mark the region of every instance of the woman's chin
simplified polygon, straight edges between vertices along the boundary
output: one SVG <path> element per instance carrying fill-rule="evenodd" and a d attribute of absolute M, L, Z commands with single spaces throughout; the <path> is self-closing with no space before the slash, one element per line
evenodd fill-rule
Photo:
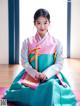
<path fill-rule="evenodd" d="M 45 37 L 43 36 L 47 33 L 45 32 L 41 32 L 39 33 L 41 37 Z"/>

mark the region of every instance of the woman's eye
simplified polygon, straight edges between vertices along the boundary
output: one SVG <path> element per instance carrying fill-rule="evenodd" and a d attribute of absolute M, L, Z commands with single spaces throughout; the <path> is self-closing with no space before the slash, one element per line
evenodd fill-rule
<path fill-rule="evenodd" d="M 47 22 L 43 23 L 46 24 L 47 24 Z"/>
<path fill-rule="evenodd" d="M 47 20 L 46 22 L 43 24 L 47 24 Z"/>
<path fill-rule="evenodd" d="M 41 23 L 36 23 L 39 25 Z"/>

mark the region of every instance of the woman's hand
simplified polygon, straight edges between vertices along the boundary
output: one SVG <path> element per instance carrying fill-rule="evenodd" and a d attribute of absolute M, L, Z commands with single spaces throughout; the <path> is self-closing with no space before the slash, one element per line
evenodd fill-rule
<path fill-rule="evenodd" d="M 35 77 L 37 79 L 42 80 L 40 81 L 45 81 L 47 78 L 47 76 L 43 73 L 38 72 Z"/>
<path fill-rule="evenodd" d="M 40 73 L 39 76 L 40 80 L 44 81 L 48 78 L 47 77 L 44 73 Z"/>

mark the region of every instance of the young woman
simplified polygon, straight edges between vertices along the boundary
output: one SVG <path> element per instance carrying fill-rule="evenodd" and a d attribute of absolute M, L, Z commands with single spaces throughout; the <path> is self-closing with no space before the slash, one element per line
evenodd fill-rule
<path fill-rule="evenodd" d="M 48 11 L 44 9 L 39 9 L 35 12 L 34 17 L 34 24 L 37 29 L 37 31 L 35 35 L 31 38 L 24 40 L 21 53 L 21 58 L 22 64 L 24 68 L 15 79 L 12 84 L 11 86 L 4 96 L 4 98 L 10 101 L 14 102 L 20 106 L 20 105 L 25 106 L 76 106 L 76 100 L 75 96 L 71 90 L 71 89 L 66 79 L 62 73 L 59 71 L 62 69 L 63 65 L 62 46 L 60 42 L 48 33 L 48 28 L 50 24 L 50 15 Z M 31 84 L 30 81 L 32 81 L 28 78 L 31 77 L 34 81 L 33 80 Z"/>

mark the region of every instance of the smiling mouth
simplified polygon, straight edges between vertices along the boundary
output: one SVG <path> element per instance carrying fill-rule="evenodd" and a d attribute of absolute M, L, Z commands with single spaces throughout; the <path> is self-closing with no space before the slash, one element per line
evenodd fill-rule
<path fill-rule="evenodd" d="M 44 31 L 44 29 L 39 30 L 42 31 Z"/>

